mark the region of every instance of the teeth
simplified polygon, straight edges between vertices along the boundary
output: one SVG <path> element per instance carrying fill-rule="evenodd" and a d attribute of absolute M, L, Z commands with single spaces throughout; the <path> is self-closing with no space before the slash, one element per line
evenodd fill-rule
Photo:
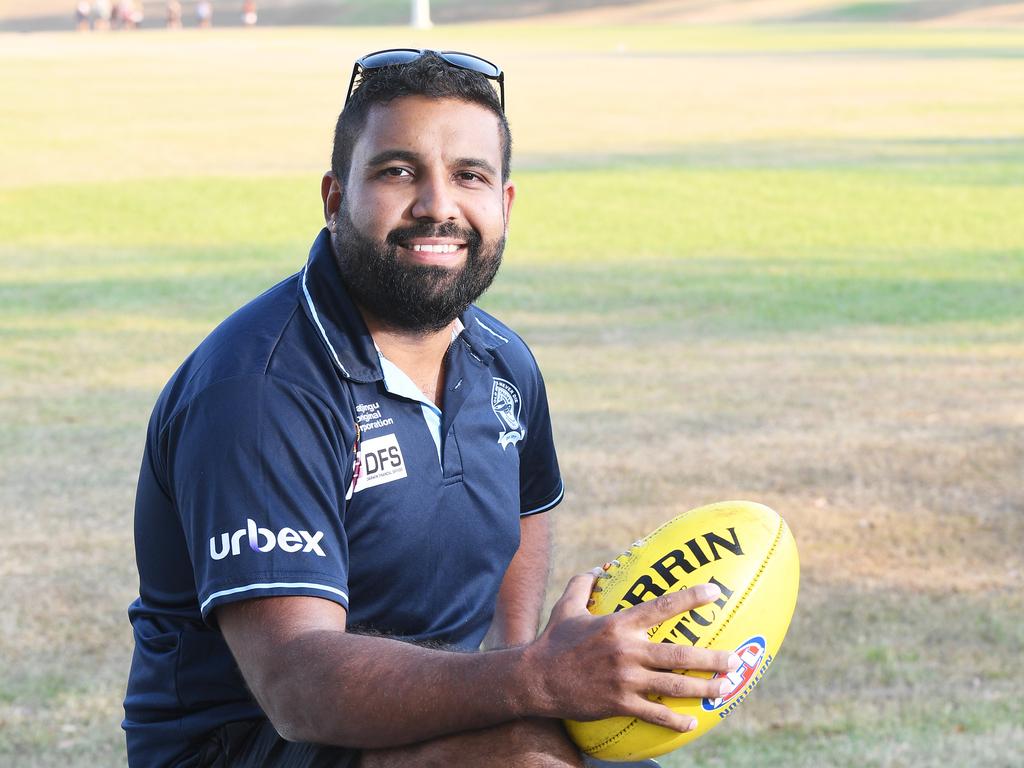
<path fill-rule="evenodd" d="M 419 252 L 438 253 L 442 254 L 447 253 L 453 253 L 459 249 L 459 245 L 449 244 L 427 245 L 414 244 L 411 248 L 414 252 Z"/>

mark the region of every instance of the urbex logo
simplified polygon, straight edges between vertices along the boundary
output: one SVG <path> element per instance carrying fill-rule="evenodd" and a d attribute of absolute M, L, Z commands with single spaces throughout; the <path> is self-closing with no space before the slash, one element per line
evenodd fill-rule
<path fill-rule="evenodd" d="M 257 526 L 253 519 L 247 519 L 247 527 L 238 529 L 232 534 L 225 532 L 219 535 L 219 548 L 217 535 L 209 539 L 211 557 L 215 560 L 221 560 L 229 555 L 236 556 L 240 554 L 242 537 L 247 535 L 249 548 L 255 552 L 268 552 L 277 547 L 287 553 L 304 552 L 312 552 L 321 557 L 327 556 L 319 544 L 324 534 L 319 531 L 312 534 L 304 530 L 297 531 L 288 527 L 283 528 L 276 534 L 269 529 Z"/>

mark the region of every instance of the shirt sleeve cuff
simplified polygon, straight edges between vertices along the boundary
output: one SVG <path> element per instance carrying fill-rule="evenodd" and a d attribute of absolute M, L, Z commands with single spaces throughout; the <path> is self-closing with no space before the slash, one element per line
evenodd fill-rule
<path fill-rule="evenodd" d="M 520 517 L 524 517 L 548 511 L 558 505 L 564 499 L 564 484 L 560 478 L 553 493 L 541 502 L 524 507 L 520 513 Z"/>
<path fill-rule="evenodd" d="M 226 603 L 255 598 L 277 596 L 307 596 L 324 598 L 339 603 L 347 610 L 349 601 L 347 591 L 335 584 L 326 583 L 326 580 L 271 580 L 257 580 L 236 586 L 215 590 L 201 597 L 200 610 L 205 620 L 215 607 Z"/>

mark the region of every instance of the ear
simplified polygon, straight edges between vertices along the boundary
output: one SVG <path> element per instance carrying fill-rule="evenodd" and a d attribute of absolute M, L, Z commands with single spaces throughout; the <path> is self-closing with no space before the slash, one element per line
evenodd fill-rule
<path fill-rule="evenodd" d="M 325 222 L 329 230 L 333 232 L 336 220 L 340 207 L 342 195 L 342 188 L 337 178 L 334 173 L 329 171 L 323 175 L 321 185 L 321 194 L 323 202 Z"/>
<path fill-rule="evenodd" d="M 503 202 L 504 229 L 507 237 L 509 227 L 510 215 L 515 195 L 515 185 L 511 182 L 506 182 L 503 186 Z"/>

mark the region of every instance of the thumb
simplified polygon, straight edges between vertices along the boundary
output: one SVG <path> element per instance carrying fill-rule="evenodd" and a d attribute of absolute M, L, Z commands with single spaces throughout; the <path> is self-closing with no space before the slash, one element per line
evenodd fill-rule
<path fill-rule="evenodd" d="M 585 613 L 597 577 L 601 572 L 601 568 L 595 568 L 590 571 L 574 576 L 568 583 L 563 593 L 552 610 L 552 616 L 566 617 Z"/>

